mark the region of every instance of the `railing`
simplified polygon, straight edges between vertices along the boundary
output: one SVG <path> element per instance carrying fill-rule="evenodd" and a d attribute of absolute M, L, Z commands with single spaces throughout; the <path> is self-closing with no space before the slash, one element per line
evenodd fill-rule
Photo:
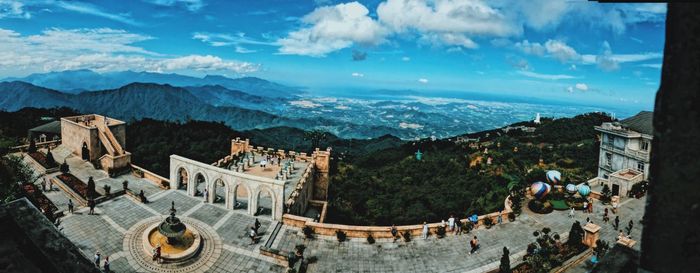
<path fill-rule="evenodd" d="M 632 150 L 633 149 L 621 148 L 615 147 L 615 146 L 609 143 L 607 143 L 601 142 L 600 147 L 604 149 L 626 155 L 627 156 L 633 157 L 641 160 L 648 161 L 649 157 L 649 153 L 648 152 Z"/>

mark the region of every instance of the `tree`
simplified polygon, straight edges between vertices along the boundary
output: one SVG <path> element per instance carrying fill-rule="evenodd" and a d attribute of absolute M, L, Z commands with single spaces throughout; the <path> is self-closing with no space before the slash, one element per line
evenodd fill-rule
<path fill-rule="evenodd" d="M 33 138 L 31 138 L 30 141 L 28 148 L 28 152 L 31 153 L 36 152 L 37 150 L 36 144 Z"/>
<path fill-rule="evenodd" d="M 582 240 L 583 240 L 584 231 L 579 221 L 577 221 L 573 223 L 569 233 L 569 237 L 567 242 L 567 246 L 568 245 L 572 247 L 581 247 L 583 244 Z"/>
<path fill-rule="evenodd" d="M 56 165 L 56 162 L 50 149 L 49 147 L 47 153 L 46 158 L 46 162 L 48 166 L 52 166 L 52 167 Z"/>
<path fill-rule="evenodd" d="M 87 184 L 87 198 L 93 198 L 95 195 L 95 183 L 93 179 L 93 177 L 89 177 Z"/>
<path fill-rule="evenodd" d="M 305 131 L 304 134 L 304 140 L 309 141 L 310 141 L 312 148 L 312 149 L 319 148 L 322 141 L 326 140 L 327 136 L 326 132 L 319 130 L 313 130 L 309 131 Z"/>
<path fill-rule="evenodd" d="M 503 254 L 500 261 L 499 272 L 500 273 L 510 273 L 512 272 L 510 264 L 509 255 L 509 249 L 508 251 L 507 247 L 503 247 Z"/>

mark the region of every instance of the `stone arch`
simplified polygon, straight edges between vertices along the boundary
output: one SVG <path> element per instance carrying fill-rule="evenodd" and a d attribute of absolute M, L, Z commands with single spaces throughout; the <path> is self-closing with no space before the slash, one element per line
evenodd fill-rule
<path fill-rule="evenodd" d="M 229 181 L 220 176 L 215 179 L 208 185 L 209 189 L 208 192 L 210 193 L 209 200 L 207 200 L 213 204 L 216 203 L 220 203 L 227 204 L 229 200 Z"/>
<path fill-rule="evenodd" d="M 183 189 L 187 190 L 190 180 L 190 172 L 183 166 L 178 166 L 176 169 L 176 180 L 175 185 L 176 183 L 176 189 Z"/>
<path fill-rule="evenodd" d="M 191 187 L 190 185 L 191 191 L 191 195 L 196 196 L 203 196 L 204 191 L 207 187 L 210 180 L 205 172 L 201 170 L 196 170 L 192 180 Z"/>
<path fill-rule="evenodd" d="M 254 210 L 252 210 L 254 216 L 263 215 L 270 215 L 274 220 L 276 216 L 276 205 L 277 200 L 274 191 L 270 187 L 266 186 L 259 186 L 256 191 L 254 196 L 255 202 L 254 200 L 255 205 Z"/>
<path fill-rule="evenodd" d="M 231 198 L 230 205 L 226 207 L 233 209 L 244 209 L 250 212 L 251 204 L 251 196 L 252 196 L 250 187 L 246 183 L 241 181 L 236 181 L 230 193 Z"/>

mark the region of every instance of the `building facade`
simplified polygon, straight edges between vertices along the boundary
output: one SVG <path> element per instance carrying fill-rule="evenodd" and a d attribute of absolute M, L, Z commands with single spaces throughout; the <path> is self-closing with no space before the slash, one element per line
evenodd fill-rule
<path fill-rule="evenodd" d="M 610 176 L 614 173 L 623 170 L 630 169 L 641 173 L 644 181 L 648 179 L 651 146 L 651 142 L 653 137 L 653 126 L 652 122 L 653 112 L 643 111 L 634 116 L 617 122 L 606 122 L 599 126 L 595 126 L 595 130 L 600 133 L 600 149 L 599 158 L 598 177 L 610 181 Z M 617 185 L 611 185 L 612 189 Z M 612 192 L 617 192 L 614 188 Z"/>

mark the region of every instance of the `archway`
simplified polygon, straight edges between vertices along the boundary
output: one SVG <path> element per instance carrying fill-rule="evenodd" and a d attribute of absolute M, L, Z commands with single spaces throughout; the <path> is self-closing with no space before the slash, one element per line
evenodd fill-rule
<path fill-rule="evenodd" d="M 186 190 L 188 185 L 189 179 L 189 175 L 186 169 L 184 168 L 180 168 L 177 173 L 178 190 L 179 189 L 184 189 Z"/>
<path fill-rule="evenodd" d="M 197 173 L 197 175 L 195 177 L 195 184 L 194 182 L 195 190 L 195 196 L 203 196 L 205 190 L 207 186 L 207 182 L 206 179 L 202 173 Z"/>
<path fill-rule="evenodd" d="M 247 187 L 243 184 L 239 184 L 234 187 L 232 194 L 233 198 L 233 207 L 234 211 L 236 209 L 247 210 L 249 205 L 249 198 L 250 194 Z"/>
<path fill-rule="evenodd" d="M 254 213 L 255 216 L 268 215 L 272 217 L 274 208 L 274 202 L 272 192 L 269 188 L 264 187 L 258 192 L 257 197 L 257 207 Z"/>
<path fill-rule="evenodd" d="M 86 142 L 83 142 L 81 153 L 82 159 L 86 161 L 89 161 L 90 159 L 90 152 L 88 146 Z"/>
<path fill-rule="evenodd" d="M 212 197 L 212 203 L 226 204 L 226 196 L 227 188 L 225 182 L 220 178 L 215 181 L 213 186 L 214 188 L 212 192 L 213 196 Z"/>

